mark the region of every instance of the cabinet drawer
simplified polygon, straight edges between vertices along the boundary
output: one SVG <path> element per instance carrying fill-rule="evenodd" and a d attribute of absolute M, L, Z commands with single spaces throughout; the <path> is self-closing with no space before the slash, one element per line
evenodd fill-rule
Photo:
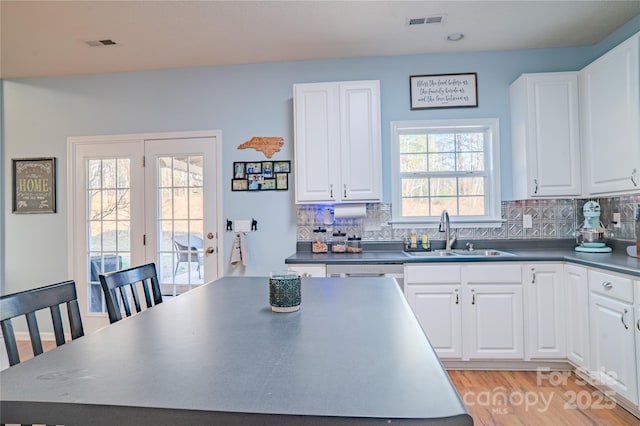
<path fill-rule="evenodd" d="M 622 276 L 593 270 L 588 270 L 588 278 L 590 291 L 596 293 L 600 294 L 626 302 L 633 303 L 633 284 L 631 279 Z"/>
<path fill-rule="evenodd" d="M 458 265 L 421 265 L 417 266 L 407 266 L 405 269 L 405 279 L 407 283 L 431 283 L 435 284 L 456 283 L 460 283 L 461 279 L 461 267 Z"/>
<path fill-rule="evenodd" d="M 488 263 L 481 265 L 465 265 L 463 272 L 464 282 L 473 284 L 480 283 L 492 284 L 499 283 L 503 283 L 522 284 L 522 270 L 520 264 L 502 264 Z"/>

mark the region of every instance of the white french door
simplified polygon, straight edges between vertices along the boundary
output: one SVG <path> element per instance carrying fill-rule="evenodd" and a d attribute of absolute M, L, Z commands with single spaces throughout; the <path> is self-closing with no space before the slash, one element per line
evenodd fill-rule
<path fill-rule="evenodd" d="M 151 262 L 156 264 L 163 298 L 175 297 L 204 283 L 218 278 L 221 262 L 218 249 L 219 167 L 219 135 L 214 134 L 193 136 L 186 135 L 156 135 L 141 137 L 70 138 L 69 163 L 72 167 L 69 180 L 70 214 L 69 222 L 70 242 L 70 268 L 76 281 L 85 331 L 89 332 L 107 325 L 104 299 L 98 278 L 99 274 Z"/>

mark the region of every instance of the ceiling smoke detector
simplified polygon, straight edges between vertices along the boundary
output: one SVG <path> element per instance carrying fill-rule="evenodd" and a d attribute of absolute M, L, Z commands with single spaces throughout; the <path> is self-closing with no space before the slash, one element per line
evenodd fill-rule
<path fill-rule="evenodd" d="M 438 24 L 444 22 L 446 14 L 441 14 L 437 15 L 422 17 L 418 17 L 408 18 L 406 20 L 407 25 L 410 26 L 430 24 Z"/>
<path fill-rule="evenodd" d="M 92 47 L 114 46 L 118 44 L 114 41 L 110 39 L 104 39 L 102 40 L 95 40 L 85 41 L 86 44 Z"/>
<path fill-rule="evenodd" d="M 450 41 L 459 41 L 463 39 L 464 38 L 464 34 L 460 33 L 454 33 L 447 36 L 447 40 Z"/>

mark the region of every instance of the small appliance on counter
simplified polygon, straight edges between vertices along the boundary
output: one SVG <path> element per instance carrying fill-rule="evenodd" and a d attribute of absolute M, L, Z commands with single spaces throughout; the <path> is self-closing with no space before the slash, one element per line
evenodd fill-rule
<path fill-rule="evenodd" d="M 583 207 L 584 221 L 583 225 L 575 231 L 576 241 L 579 245 L 574 250 L 578 252 L 601 253 L 608 253 L 612 251 L 611 247 L 606 246 L 605 239 L 612 235 L 604 226 L 600 220 L 600 204 L 596 201 L 587 201 Z"/>

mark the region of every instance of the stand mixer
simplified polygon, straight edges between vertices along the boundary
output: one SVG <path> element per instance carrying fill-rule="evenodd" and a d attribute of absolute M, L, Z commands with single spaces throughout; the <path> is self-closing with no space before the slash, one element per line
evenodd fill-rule
<path fill-rule="evenodd" d="M 607 253 L 613 250 L 604 243 L 605 238 L 611 236 L 600 220 L 600 204 L 596 201 L 588 201 L 583 205 L 584 222 L 582 226 L 575 231 L 576 241 L 579 245 L 574 250 L 578 252 L 601 253 Z"/>

